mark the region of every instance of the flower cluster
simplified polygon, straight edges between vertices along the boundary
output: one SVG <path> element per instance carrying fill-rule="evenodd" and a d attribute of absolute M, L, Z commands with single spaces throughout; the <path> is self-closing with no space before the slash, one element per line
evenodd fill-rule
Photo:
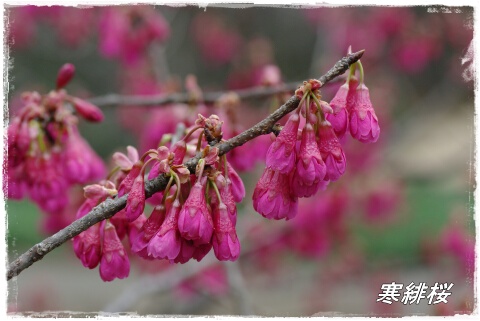
<path fill-rule="evenodd" d="M 130 269 L 130 263 L 127 255 L 118 232 L 119 230 L 131 233 L 135 233 L 135 224 L 128 224 L 126 229 L 117 228 L 114 224 L 119 223 L 112 220 L 107 220 L 98 223 L 81 233 L 73 239 L 74 251 L 77 256 L 85 267 L 92 269 L 100 264 L 100 276 L 105 281 L 111 281 L 116 278 L 123 278 L 128 277 Z M 84 187 L 86 200 L 77 211 L 76 218 L 78 219 L 84 216 L 97 205 L 107 199 L 116 195 L 117 191 L 114 184 L 110 181 L 103 181 L 98 184 L 91 185 Z"/>
<path fill-rule="evenodd" d="M 22 95 L 24 106 L 12 120 L 8 128 L 8 137 L 7 178 L 4 183 L 9 198 L 18 199 L 28 196 L 45 211 L 53 214 L 62 211 L 68 204 L 68 193 L 69 187 L 75 184 L 84 184 L 90 181 L 98 179 L 104 175 L 104 166 L 102 161 L 80 135 L 77 126 L 78 120 L 76 113 L 89 121 L 98 122 L 103 120 L 103 114 L 97 107 L 82 99 L 68 95 L 64 88 L 74 75 L 74 66 L 70 64 L 65 64 L 58 73 L 56 89 L 43 96 L 36 92 L 27 92 Z"/>
<path fill-rule="evenodd" d="M 91 185 L 85 188 L 86 201 L 77 214 L 77 218 L 84 215 L 95 206 L 107 198 L 115 195 L 122 196 L 128 194 L 126 208 L 115 215 L 106 223 L 99 223 L 78 236 L 75 241 L 75 251 L 85 267 L 94 268 L 100 263 L 100 275 L 104 281 L 112 281 L 115 277 L 122 278 L 128 276 L 129 264 L 120 240 L 128 235 L 132 251 L 145 259 L 164 259 L 174 263 L 185 263 L 191 259 L 199 261 L 213 248 L 217 260 L 236 260 L 240 252 L 240 243 L 235 229 L 237 212 L 236 203 L 241 202 L 245 194 L 245 189 L 240 178 L 224 156 L 218 156 L 219 150 L 207 143 L 221 140 L 222 134 L 221 127 L 223 123 L 215 114 L 207 118 L 200 115 L 195 124 L 190 128 L 184 138 L 170 145 L 148 150 L 140 158 L 135 148 L 129 146 L 127 155 L 117 152 L 113 156 L 116 166 L 110 175 L 111 181 L 105 181 L 97 185 Z M 144 214 L 146 204 L 145 189 L 145 178 L 152 179 L 163 174 L 169 181 L 164 191 L 153 194 L 153 209 L 148 219 Z M 202 155 L 193 175 L 183 163 L 185 158 L 193 156 L 196 152 Z M 172 135 L 168 135 L 163 142 L 169 141 Z M 147 176 L 146 169 L 151 168 Z M 105 254 L 108 259 L 103 260 Z"/>
<path fill-rule="evenodd" d="M 301 99 L 298 108 L 290 117 L 278 136 L 268 149 L 266 159 L 266 168 L 255 189 L 253 196 L 253 203 L 255 210 L 265 217 L 271 219 L 291 219 L 297 215 L 298 197 L 311 197 L 320 189 L 324 190 L 329 183 L 337 180 L 344 174 L 346 167 L 346 158 L 340 140 L 348 129 L 354 138 L 362 142 L 374 142 L 378 139 L 380 131 L 377 118 L 370 101 L 368 89 L 363 83 L 363 70 L 361 62 L 351 65 L 350 72 L 345 85 L 341 87 L 330 104 L 321 100 L 319 90 L 322 85 L 318 80 L 310 80 L 304 83 L 296 92 L 297 97 Z M 354 76 L 356 65 L 359 65 L 361 78 L 359 83 Z"/>

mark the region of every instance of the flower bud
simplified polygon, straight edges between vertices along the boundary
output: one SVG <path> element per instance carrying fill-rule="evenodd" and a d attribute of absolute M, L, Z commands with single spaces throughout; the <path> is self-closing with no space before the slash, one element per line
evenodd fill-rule
<path fill-rule="evenodd" d="M 69 63 L 65 63 L 60 69 L 57 76 L 56 85 L 57 90 L 62 88 L 66 86 L 70 81 L 73 77 L 75 72 L 75 68 L 73 64 Z"/>

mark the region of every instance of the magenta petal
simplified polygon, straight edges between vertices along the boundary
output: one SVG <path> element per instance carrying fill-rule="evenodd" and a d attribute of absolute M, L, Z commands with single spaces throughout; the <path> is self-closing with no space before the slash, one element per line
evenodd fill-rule
<path fill-rule="evenodd" d="M 126 217 L 129 222 L 133 222 L 135 220 L 143 213 L 145 205 L 145 197 L 144 180 L 142 172 L 135 180 L 132 187 L 127 199 L 126 212 Z"/>

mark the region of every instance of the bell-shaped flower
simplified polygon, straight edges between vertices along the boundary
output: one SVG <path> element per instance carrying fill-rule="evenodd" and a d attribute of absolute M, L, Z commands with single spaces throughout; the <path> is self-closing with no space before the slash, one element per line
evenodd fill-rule
<path fill-rule="evenodd" d="M 213 224 L 211 214 L 206 202 L 205 193 L 206 178 L 203 178 L 201 184 L 199 179 L 193 186 L 187 199 L 179 215 L 178 226 L 181 235 L 186 239 L 193 240 L 198 244 L 204 244 L 210 242 L 213 231 Z"/>
<path fill-rule="evenodd" d="M 324 179 L 326 172 L 326 167 L 322 159 L 316 140 L 316 135 L 313 126 L 308 122 L 302 131 L 302 138 L 298 154 L 297 155 L 297 162 L 294 174 L 292 176 L 292 194 L 298 197 L 309 197 L 314 195 L 318 190 L 320 186 L 320 182 Z"/>
<path fill-rule="evenodd" d="M 253 196 L 253 205 L 255 210 L 263 216 L 269 219 L 284 219 L 288 220 L 293 218 L 296 216 L 298 208 L 298 199 L 290 193 L 289 175 L 275 171 L 267 167 L 255 188 Z"/>
<path fill-rule="evenodd" d="M 326 166 L 326 174 L 324 178 L 325 181 L 334 181 L 339 180 L 340 176 L 344 174 L 346 167 L 346 158 L 340 143 L 331 125 L 328 121 L 322 121 L 319 126 L 319 141 L 318 145 L 323 160 Z"/>
<path fill-rule="evenodd" d="M 273 143 L 272 143 L 267 152 L 266 161 L 266 165 L 273 170 L 285 174 L 290 173 L 295 165 L 295 149 L 297 138 L 297 134 L 300 121 L 300 117 L 298 113 L 294 113 L 288 120 L 281 132 Z"/>
<path fill-rule="evenodd" d="M 116 278 L 122 279 L 128 277 L 130 269 L 130 263 L 128 257 L 115 229 L 114 225 L 107 220 L 104 227 L 103 236 L 102 256 L 99 269 L 102 280 L 108 282 L 113 280 Z"/>
<path fill-rule="evenodd" d="M 350 111 L 350 132 L 353 137 L 363 143 L 373 143 L 378 140 L 380 133 L 380 128 L 378 123 L 378 119 L 376 115 L 371 102 L 368 88 L 364 84 L 360 84 L 356 90 L 356 102 L 352 107 Z"/>

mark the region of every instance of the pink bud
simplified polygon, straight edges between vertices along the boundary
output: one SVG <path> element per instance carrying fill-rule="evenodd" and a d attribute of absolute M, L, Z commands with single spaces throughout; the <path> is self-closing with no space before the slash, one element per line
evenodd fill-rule
<path fill-rule="evenodd" d="M 346 167 L 346 158 L 340 143 L 331 125 L 328 121 L 320 122 L 319 131 L 319 149 L 323 160 L 326 166 L 326 174 L 324 180 L 327 181 L 334 181 L 339 180 L 340 176 L 344 174 Z"/>
<path fill-rule="evenodd" d="M 170 209 L 162 225 L 157 233 L 150 241 L 147 248 L 148 254 L 154 258 L 159 259 L 165 259 L 174 260 L 179 255 L 181 248 L 181 238 L 177 228 L 178 222 L 178 218 L 181 207 L 179 200 L 175 200 Z"/>
<path fill-rule="evenodd" d="M 229 180 L 231 184 L 231 189 L 234 199 L 235 203 L 240 203 L 243 199 L 245 196 L 245 188 L 242 180 L 238 174 L 234 169 L 228 161 L 227 164 L 228 174 L 228 178 L 227 182 Z"/>
<path fill-rule="evenodd" d="M 142 171 L 135 179 L 131 189 L 128 195 L 126 207 L 126 216 L 128 221 L 132 222 L 140 216 L 143 212 L 145 205 L 145 196 L 144 177 Z"/>
<path fill-rule="evenodd" d="M 180 213 L 178 223 L 178 227 L 181 234 L 185 239 L 195 240 L 199 244 L 209 243 L 213 232 L 213 224 L 210 211 L 207 207 L 205 196 L 205 184 L 201 184 L 200 182 L 196 182 L 192 188 L 188 197 Z"/>
<path fill-rule="evenodd" d="M 346 106 L 347 105 L 348 85 L 349 84 L 345 84 L 340 87 L 335 96 L 330 103 L 333 110 L 333 114 L 327 114 L 326 118 L 331 124 L 334 130 L 336 135 L 340 138 L 342 138 L 346 132 L 348 128 L 348 114 Z"/>
<path fill-rule="evenodd" d="M 183 160 L 186 154 L 187 148 L 186 143 L 184 140 L 180 140 L 172 146 L 171 151 L 174 154 L 173 165 L 179 165 L 183 163 Z"/>
<path fill-rule="evenodd" d="M 297 139 L 297 134 L 300 120 L 300 116 L 296 113 L 291 115 L 281 133 L 271 145 L 267 151 L 266 162 L 267 167 L 269 167 L 273 170 L 283 173 L 287 173 L 291 172 L 295 164 L 295 147 Z"/>
<path fill-rule="evenodd" d="M 131 170 L 132 167 L 134 163 L 138 162 L 139 158 L 137 150 L 133 147 L 131 146 L 127 146 L 127 155 L 124 154 L 119 152 L 115 152 L 112 157 L 113 161 L 114 159 L 115 164 L 121 168 L 121 170 L 127 171 Z"/>
<path fill-rule="evenodd" d="M 56 87 L 57 85 L 57 90 L 62 88 L 66 86 L 70 81 L 73 77 L 75 72 L 75 68 L 73 64 L 69 63 L 65 63 L 60 69 L 57 76 Z"/>
<path fill-rule="evenodd" d="M 148 175 L 148 179 L 151 180 L 159 176 L 160 172 L 160 162 L 155 162 L 151 169 L 150 170 Z"/>
<path fill-rule="evenodd" d="M 240 251 L 240 243 L 236 233 L 235 228 L 230 219 L 227 207 L 223 202 L 213 208 L 214 235 L 212 241 L 215 255 L 219 261 L 224 261 L 229 260 L 234 261 L 238 258 Z"/>
<path fill-rule="evenodd" d="M 128 222 L 126 225 L 126 229 L 128 234 L 128 238 L 130 243 L 131 246 L 134 240 L 138 238 L 143 226 L 147 220 L 146 216 L 142 213 L 137 219 L 132 222 Z"/>
<path fill-rule="evenodd" d="M 225 180 L 225 179 L 222 174 L 217 176 L 225 183 L 221 184 L 217 184 L 220 194 L 223 203 L 226 205 L 228 214 L 233 225 L 234 226 L 236 225 L 237 213 L 236 203 L 234 197 L 232 193 L 232 184 L 230 180 L 231 179 Z"/>
<path fill-rule="evenodd" d="M 118 196 L 120 197 L 126 194 L 130 191 L 135 180 L 137 176 L 139 176 L 144 163 L 140 161 L 137 161 L 132 167 L 127 176 L 123 179 L 119 185 L 118 192 Z"/>
<path fill-rule="evenodd" d="M 84 190 L 84 196 L 88 199 L 92 199 L 99 200 L 103 198 L 108 196 L 108 190 L 103 186 L 99 184 L 91 184 L 93 185 L 88 185 L 83 188 Z"/>
<path fill-rule="evenodd" d="M 110 218 L 110 221 L 114 226 L 116 230 L 118 236 L 121 241 L 124 238 L 128 231 L 128 225 L 130 224 L 127 219 L 126 216 L 125 212 L 125 208 L 120 211 L 116 213 L 113 217 Z"/>
<path fill-rule="evenodd" d="M 128 277 L 130 269 L 130 262 L 113 224 L 106 220 L 103 237 L 102 257 L 100 263 L 100 275 L 103 281 L 111 281 L 117 278 L 122 279 Z"/>
<path fill-rule="evenodd" d="M 84 118 L 89 121 L 95 122 L 99 122 L 103 121 L 104 117 L 104 116 L 101 110 L 96 106 L 82 99 L 76 97 L 72 97 L 71 100 L 76 111 Z"/>
<path fill-rule="evenodd" d="M 292 194 L 298 197 L 309 197 L 314 195 L 318 190 L 320 186 L 320 182 L 324 179 L 326 172 L 326 168 L 317 145 L 315 132 L 311 124 L 307 123 L 302 132 L 302 138 L 299 151 L 297 156 L 298 160 L 294 175 L 292 175 Z"/>
<path fill-rule="evenodd" d="M 146 248 L 149 242 L 153 236 L 157 233 L 165 218 L 166 213 L 166 209 L 164 205 L 157 205 L 153 210 L 151 214 L 142 227 L 136 237 L 132 239 L 132 252 L 139 252 Z"/>
<path fill-rule="evenodd" d="M 378 119 L 371 103 L 368 89 L 364 84 L 360 84 L 356 90 L 356 104 L 353 105 L 350 111 L 350 132 L 353 137 L 363 143 L 372 143 L 378 140 L 380 132 L 380 128 L 378 123 Z"/>
<path fill-rule="evenodd" d="M 296 216 L 298 209 L 298 199 L 290 193 L 289 176 L 273 170 L 267 167 L 255 188 L 253 196 L 253 201 L 254 209 L 263 216 L 269 219 L 277 219 L 277 220 L 285 218 L 288 220 L 293 218 Z"/>
<path fill-rule="evenodd" d="M 97 223 L 88 229 L 84 231 L 77 236 L 73 238 L 74 250 L 76 255 L 81 261 L 84 266 L 90 269 L 94 268 L 99 264 L 101 256 L 100 228 L 101 223 Z"/>

